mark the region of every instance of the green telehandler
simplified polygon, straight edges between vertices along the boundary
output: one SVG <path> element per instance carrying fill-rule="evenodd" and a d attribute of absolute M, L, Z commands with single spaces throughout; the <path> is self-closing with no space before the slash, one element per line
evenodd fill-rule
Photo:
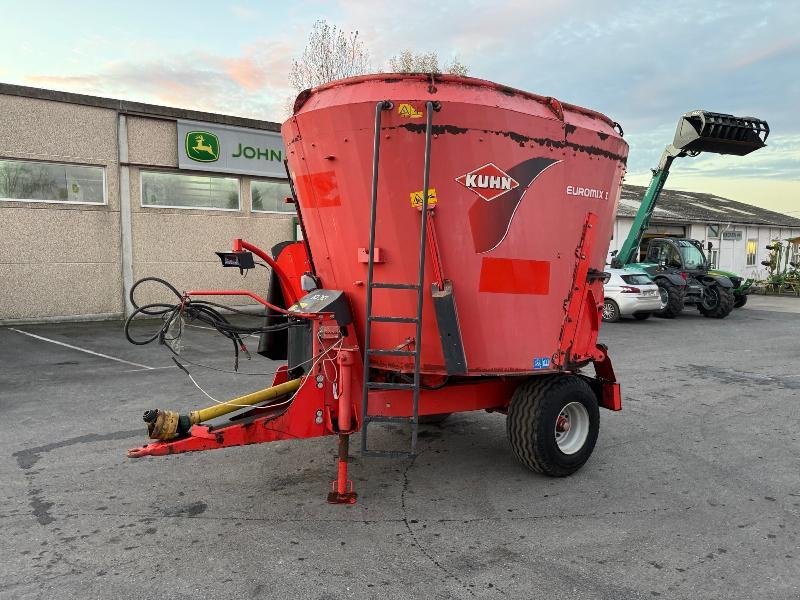
<path fill-rule="evenodd" d="M 681 312 L 686 304 L 694 304 L 705 317 L 725 318 L 736 305 L 741 306 L 745 303 L 749 284 L 733 273 L 712 269 L 702 244 L 696 240 L 664 237 L 650 239 L 643 262 L 638 262 L 639 249 L 674 159 L 686 156 L 694 157 L 703 152 L 743 156 L 763 147 L 769 134 L 769 124 L 759 119 L 697 110 L 685 114 L 680 118 L 672 144 L 666 147 L 636 214 L 631 229 L 620 250 L 612 257 L 611 267 L 646 271 L 659 286 L 665 306 L 658 315 L 667 318 L 673 318 Z"/>

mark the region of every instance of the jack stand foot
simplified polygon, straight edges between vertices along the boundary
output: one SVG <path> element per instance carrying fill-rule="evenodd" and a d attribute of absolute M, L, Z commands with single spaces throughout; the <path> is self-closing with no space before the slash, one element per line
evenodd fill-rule
<path fill-rule="evenodd" d="M 347 478 L 348 472 L 349 434 L 340 434 L 338 442 L 338 462 L 337 479 L 332 482 L 332 490 L 327 497 L 327 502 L 333 504 L 356 504 L 357 495 L 354 491 L 352 481 Z"/>
<path fill-rule="evenodd" d="M 352 491 L 341 493 L 335 491 L 331 491 L 327 496 L 327 502 L 331 504 L 355 504 L 357 500 L 357 493 Z"/>

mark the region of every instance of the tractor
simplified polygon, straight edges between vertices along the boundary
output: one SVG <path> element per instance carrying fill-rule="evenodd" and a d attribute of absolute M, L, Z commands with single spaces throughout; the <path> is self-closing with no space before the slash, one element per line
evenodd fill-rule
<path fill-rule="evenodd" d="M 647 271 L 656 281 L 661 289 L 667 291 L 667 305 L 661 312 L 662 316 L 668 316 L 679 313 L 685 304 L 694 304 L 704 316 L 714 318 L 723 318 L 731 312 L 735 303 L 734 284 L 730 277 L 709 271 L 709 262 L 704 254 L 702 244 L 696 240 L 667 238 L 655 238 L 650 241 L 644 263 L 639 266 Z M 669 294 L 669 287 L 679 276 L 683 284 L 675 286 L 683 290 L 681 303 L 678 307 L 679 294 Z M 668 273 L 672 278 L 667 279 Z"/>
<path fill-rule="evenodd" d="M 744 156 L 765 146 L 770 131 L 766 121 L 751 117 L 737 117 L 727 114 L 696 110 L 684 114 L 679 120 L 673 142 L 666 147 L 638 210 L 630 231 L 621 248 L 612 258 L 612 267 L 645 270 L 658 283 L 665 306 L 658 315 L 667 318 L 674 318 L 682 311 L 685 304 L 695 304 L 704 316 L 714 318 L 725 318 L 736 305 L 744 305 L 748 285 L 742 284 L 741 278 L 725 272 L 711 269 L 700 242 L 691 239 L 657 238 L 650 240 L 643 263 L 638 263 L 635 259 L 674 159 L 686 156 L 694 157 L 703 152 Z"/>

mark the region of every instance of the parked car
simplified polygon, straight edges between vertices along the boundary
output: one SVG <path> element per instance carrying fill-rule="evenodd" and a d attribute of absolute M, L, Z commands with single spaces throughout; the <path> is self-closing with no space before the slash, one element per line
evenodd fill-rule
<path fill-rule="evenodd" d="M 602 313 L 603 322 L 615 322 L 624 316 L 631 316 L 638 320 L 648 319 L 653 313 L 661 310 L 666 305 L 666 299 L 662 297 L 661 290 L 649 275 L 643 271 L 631 269 L 607 269 L 611 276 L 604 287 L 604 303 Z"/>

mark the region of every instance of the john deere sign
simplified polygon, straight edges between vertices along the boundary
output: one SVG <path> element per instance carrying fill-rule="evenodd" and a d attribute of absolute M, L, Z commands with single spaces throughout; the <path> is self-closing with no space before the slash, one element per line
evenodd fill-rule
<path fill-rule="evenodd" d="M 282 139 L 279 133 L 223 125 L 177 120 L 179 168 L 272 177 L 286 177 L 283 163 L 285 152 Z"/>
<path fill-rule="evenodd" d="M 219 160 L 219 138 L 209 131 L 188 131 L 185 137 L 185 146 L 186 154 L 191 160 L 199 162 L 214 162 Z"/>

